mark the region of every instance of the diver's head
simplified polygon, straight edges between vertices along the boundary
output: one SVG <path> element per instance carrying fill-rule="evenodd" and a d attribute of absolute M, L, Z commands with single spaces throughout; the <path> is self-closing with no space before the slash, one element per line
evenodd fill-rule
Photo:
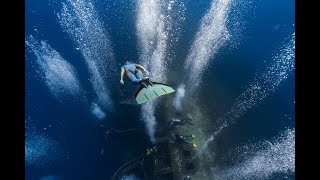
<path fill-rule="evenodd" d="M 126 66 L 127 65 L 131 63 L 129 61 L 125 61 Z"/>

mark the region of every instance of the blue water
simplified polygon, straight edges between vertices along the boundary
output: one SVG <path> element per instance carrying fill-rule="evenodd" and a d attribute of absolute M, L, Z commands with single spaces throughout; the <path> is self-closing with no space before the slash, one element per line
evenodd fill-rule
<path fill-rule="evenodd" d="M 140 155 L 144 150 L 152 145 L 140 115 L 142 109 L 138 106 L 126 105 L 120 103 L 123 99 L 130 85 L 123 87 L 119 85 L 120 68 L 125 60 L 139 62 L 140 53 L 140 47 L 136 30 L 136 21 L 137 6 L 140 1 L 120 0 L 92 1 L 94 8 L 108 35 L 114 59 L 116 66 L 114 70 L 109 69 L 108 73 L 114 74 L 115 78 L 104 82 L 108 87 L 114 107 L 109 109 L 102 109 L 106 115 L 102 120 L 92 114 L 90 108 L 95 96 L 94 90 L 90 81 L 90 74 L 86 61 L 70 36 L 62 29 L 57 16 L 66 0 L 56 2 L 51 0 L 35 1 L 27 0 L 25 4 L 25 32 L 26 40 L 31 35 L 38 41 L 44 41 L 76 70 L 76 77 L 85 95 L 74 98 L 67 95 L 56 97 L 52 94 L 41 73 L 41 69 L 37 63 L 35 54 L 27 48 L 25 65 L 26 71 L 26 120 L 26 137 L 34 138 L 34 133 L 48 138 L 48 146 L 55 150 L 50 154 L 46 154 L 45 157 L 55 157 L 41 163 L 38 156 L 26 157 L 26 179 L 39 179 L 52 176 L 56 179 L 109 179 L 116 170 L 124 163 Z M 231 38 L 212 58 L 203 74 L 199 90 L 199 101 L 202 107 L 206 107 L 207 116 L 214 121 L 228 111 L 238 96 L 246 90 L 246 86 L 252 81 L 256 73 L 262 73 L 267 66 L 273 63 L 273 58 L 283 44 L 288 42 L 294 32 L 294 1 L 288 0 L 279 1 L 273 0 L 261 0 L 257 1 L 233 0 L 243 5 L 235 6 L 239 8 L 228 22 L 228 26 L 233 27 L 235 23 L 240 22 L 244 28 L 240 30 L 230 28 Z M 267 96 L 263 101 L 247 111 L 237 122 L 224 130 L 216 144 L 220 145 L 215 152 L 218 156 L 224 157 L 226 152 L 232 152 L 235 147 L 253 140 L 264 140 L 273 139 L 287 128 L 294 128 L 295 96 L 294 69 L 274 92 Z M 210 8 L 212 1 L 176 1 L 175 3 L 183 3 L 185 7 L 185 20 L 180 23 L 181 30 L 178 34 L 178 41 L 169 43 L 169 51 L 173 51 L 172 60 L 168 63 L 167 72 L 172 78 L 166 77 L 176 87 L 185 79 L 183 65 L 199 27 L 201 19 Z M 104 137 L 106 131 L 104 127 L 111 127 L 117 129 L 137 128 L 135 132 L 128 134 L 115 135 L 107 142 Z M 30 141 L 26 141 L 26 146 L 36 152 L 48 152 L 45 147 L 35 139 L 36 146 L 28 147 Z M 217 160 L 224 167 L 228 168 L 227 162 L 233 161 L 226 157 Z M 104 155 L 100 154 L 101 148 L 104 148 Z M 277 180 L 277 175 L 268 178 Z M 238 12 L 242 17 L 235 18 Z M 212 127 L 213 134 L 216 127 Z"/>

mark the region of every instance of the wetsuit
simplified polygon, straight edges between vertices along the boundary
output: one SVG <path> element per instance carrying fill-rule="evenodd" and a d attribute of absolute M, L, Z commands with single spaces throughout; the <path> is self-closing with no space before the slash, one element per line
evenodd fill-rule
<path fill-rule="evenodd" d="M 135 64 L 127 64 L 121 67 L 125 69 L 126 74 L 131 81 L 136 84 L 140 82 L 139 81 L 143 79 L 143 75 L 141 71 L 135 67 L 137 65 Z"/>

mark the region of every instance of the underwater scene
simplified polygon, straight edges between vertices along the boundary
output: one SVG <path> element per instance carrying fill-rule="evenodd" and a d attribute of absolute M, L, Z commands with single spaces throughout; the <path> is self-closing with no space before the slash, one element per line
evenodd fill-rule
<path fill-rule="evenodd" d="M 90 0 L 25 0 L 25 180 L 215 180 L 240 180 L 257 179 L 266 180 L 295 179 L 295 1 L 290 0 Z"/>

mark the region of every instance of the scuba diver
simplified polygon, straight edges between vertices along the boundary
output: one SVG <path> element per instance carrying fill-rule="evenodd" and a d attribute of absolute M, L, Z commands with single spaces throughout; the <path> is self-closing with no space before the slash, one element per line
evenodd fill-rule
<path fill-rule="evenodd" d="M 158 150 L 157 150 L 156 146 L 151 147 L 153 148 L 149 148 L 145 151 L 147 151 L 146 154 L 146 156 L 155 155 L 153 154 L 157 153 Z"/>
<path fill-rule="evenodd" d="M 182 120 L 178 119 L 172 119 L 169 124 L 169 129 L 171 130 L 175 129 L 178 125 L 183 125 L 187 123 L 190 123 L 188 124 L 193 125 L 193 123 L 189 122 L 193 119 L 189 118 L 183 118 Z"/>
<path fill-rule="evenodd" d="M 126 74 L 130 81 L 134 84 L 140 84 L 139 88 L 136 92 L 134 97 L 137 103 L 140 104 L 148 102 L 160 96 L 162 96 L 176 91 L 171 87 L 165 84 L 151 81 L 148 77 L 143 75 L 141 71 L 141 70 L 147 75 L 150 73 L 141 65 L 133 63 L 127 61 L 124 63 L 126 64 L 121 67 L 121 71 L 120 82 L 123 86 L 124 82 L 123 80 L 124 74 Z"/>
<path fill-rule="evenodd" d="M 186 136 L 184 136 L 172 131 L 173 134 L 174 132 L 175 140 L 174 142 L 180 144 L 186 144 L 191 146 L 195 148 L 198 146 L 196 144 L 187 142 L 187 141 L 192 139 L 196 137 L 195 136 L 194 134 Z"/>
<path fill-rule="evenodd" d="M 109 143 L 109 136 L 113 134 L 119 134 L 135 131 L 136 129 L 137 128 L 132 128 L 124 130 L 122 130 L 111 128 L 106 128 L 105 137 L 106 142 Z M 104 148 L 101 148 L 100 153 L 101 157 L 103 155 L 105 151 Z M 104 128 L 105 127 L 104 125 L 100 125 L 100 127 Z"/>
<path fill-rule="evenodd" d="M 115 134 L 119 134 L 126 133 L 134 131 L 136 131 L 136 128 L 131 128 L 123 130 L 117 129 L 106 127 L 104 126 L 106 125 L 101 124 L 100 127 L 105 129 L 105 139 L 108 143 L 109 137 L 110 135 Z"/>
<path fill-rule="evenodd" d="M 134 131 L 137 129 L 133 128 L 125 130 L 120 130 L 111 128 L 107 128 L 105 136 L 105 139 L 108 141 L 110 135 L 113 134 L 127 133 L 128 132 Z"/>
<path fill-rule="evenodd" d="M 121 68 L 121 73 L 120 82 L 123 86 L 124 83 L 123 78 L 125 73 L 132 83 L 136 84 L 140 83 L 139 84 L 144 87 L 148 87 L 147 86 L 145 83 L 145 82 L 152 86 L 153 84 L 148 77 L 144 77 L 141 71 L 142 70 L 148 75 L 149 73 L 142 65 L 131 63 L 128 61 L 127 62 L 126 60 L 125 65 L 124 64 Z"/>

